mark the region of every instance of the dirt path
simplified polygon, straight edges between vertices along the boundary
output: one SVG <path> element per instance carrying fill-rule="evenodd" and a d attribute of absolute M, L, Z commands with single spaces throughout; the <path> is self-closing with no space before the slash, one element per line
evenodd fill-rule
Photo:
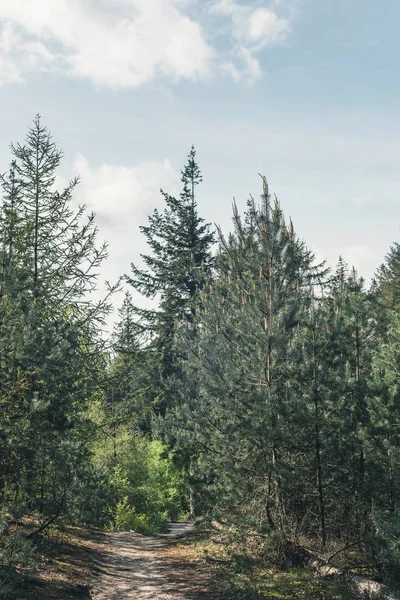
<path fill-rule="evenodd" d="M 186 534 L 194 527 L 192 523 L 175 523 L 169 525 L 169 532 L 155 537 L 145 537 L 135 533 L 119 532 L 107 534 L 109 542 L 101 567 L 101 575 L 91 593 L 92 600 L 186 600 L 194 597 L 190 592 L 190 586 L 181 573 L 175 573 L 176 566 L 168 555 L 168 549 L 177 538 Z"/>

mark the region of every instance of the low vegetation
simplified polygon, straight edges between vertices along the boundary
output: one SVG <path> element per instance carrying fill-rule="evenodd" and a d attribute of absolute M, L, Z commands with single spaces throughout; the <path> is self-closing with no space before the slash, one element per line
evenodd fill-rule
<path fill-rule="evenodd" d="M 302 540 L 308 544 L 307 548 L 288 542 L 284 538 L 275 536 L 243 536 L 240 532 L 221 526 L 203 526 L 179 543 L 175 551 L 185 560 L 200 564 L 206 575 L 207 597 L 218 599 L 257 600 L 277 599 L 288 600 L 354 600 L 357 598 L 372 599 L 398 598 L 398 587 L 375 587 L 373 579 L 366 579 L 366 575 L 372 577 L 377 575 L 372 567 L 365 569 L 365 554 L 363 550 L 352 548 L 339 548 L 332 543 L 323 556 L 318 553 L 319 547 L 318 542 L 311 551 L 312 540 Z M 357 589 L 353 577 L 359 577 L 364 584 Z M 321 564 L 331 564 L 325 569 L 316 567 L 317 555 Z M 335 561 L 328 561 L 334 555 Z M 369 583 L 370 594 L 365 581 Z"/>

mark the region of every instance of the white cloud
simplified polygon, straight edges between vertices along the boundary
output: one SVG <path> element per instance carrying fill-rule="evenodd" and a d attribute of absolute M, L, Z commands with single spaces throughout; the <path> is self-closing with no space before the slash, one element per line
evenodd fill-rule
<path fill-rule="evenodd" d="M 76 189 L 75 200 L 81 204 L 85 204 L 88 209 L 96 213 L 101 229 L 102 235 L 108 239 L 113 248 L 113 255 L 117 256 L 125 253 L 128 248 L 131 255 L 134 250 L 132 246 L 132 238 L 137 238 L 139 224 L 145 224 L 147 220 L 147 215 L 151 214 L 154 208 L 163 206 L 164 201 L 160 192 L 160 187 L 171 194 L 178 192 L 180 176 L 167 159 L 162 162 L 154 161 L 143 162 L 132 166 L 103 164 L 94 168 L 83 155 L 79 154 L 73 164 L 73 173 L 80 176 L 81 182 Z M 139 244 L 135 243 L 136 249 Z"/>
<path fill-rule="evenodd" d="M 253 81 L 261 78 L 262 73 L 257 54 L 268 45 L 279 43 L 285 40 L 291 30 L 291 19 L 278 17 L 275 11 L 265 6 L 254 6 L 254 4 L 240 4 L 232 0 L 218 0 L 210 6 L 211 13 L 231 19 L 231 35 L 234 43 L 231 53 L 233 60 L 223 62 L 223 67 L 237 80 Z"/>
<path fill-rule="evenodd" d="M 20 74 L 10 55 L 15 42 L 14 38 L 14 34 L 10 25 L 9 25 L 0 29 L 0 79 L 1 83 L 12 83 L 21 81 Z"/>
<path fill-rule="evenodd" d="M 231 0 L 211 0 L 211 4 L 198 0 L 0 0 L 0 84 L 21 81 L 32 71 L 54 69 L 71 76 L 83 78 L 97 85 L 112 88 L 136 88 L 159 77 L 164 77 L 173 82 L 183 79 L 204 80 L 214 73 L 219 64 L 236 79 L 256 80 L 262 76 L 257 55 L 265 46 L 283 41 L 290 31 L 290 18 L 278 17 L 277 12 L 257 2 L 244 5 Z M 223 19 L 224 42 L 230 47 L 219 52 L 206 40 L 206 34 L 213 33 Z M 191 8 L 197 9 L 198 19 L 204 18 L 211 30 L 189 16 Z M 211 15 L 215 22 L 208 22 Z"/>
<path fill-rule="evenodd" d="M 7 81 L 20 79 L 29 68 L 47 66 L 51 61 L 54 68 L 65 70 L 71 75 L 88 79 L 98 85 L 116 88 L 137 87 L 162 74 L 173 80 L 205 78 L 209 75 L 214 51 L 205 40 L 201 26 L 183 13 L 181 9 L 183 5 L 180 0 L 49 0 L 1 0 L 0 5 L 0 19 L 3 23 L 2 44 L 0 48 L 2 70 L 8 72 Z M 8 36 L 8 47 L 4 41 L 11 25 L 17 29 L 18 35 Z M 36 65 L 29 64 L 32 54 L 35 58 Z M 23 45 L 19 44 L 23 35 Z"/>
<path fill-rule="evenodd" d="M 253 54 L 253 52 L 244 46 L 240 46 L 234 50 L 236 61 L 228 60 L 223 61 L 222 68 L 232 76 L 235 81 L 239 82 L 245 79 L 250 82 L 256 81 L 256 80 L 261 78 L 262 73 L 258 59 Z M 239 60 L 240 66 L 236 66 L 237 59 Z"/>
<path fill-rule="evenodd" d="M 277 16 L 273 11 L 263 8 L 259 8 L 250 13 L 246 28 L 246 33 L 251 41 L 259 43 L 274 43 L 280 40 L 284 36 L 286 35 L 289 29 L 289 24 L 287 20 L 279 18 Z"/>
<path fill-rule="evenodd" d="M 366 205 L 367 203 L 368 205 L 368 199 L 365 197 L 367 196 L 359 195 L 358 196 L 354 196 L 354 197 L 350 199 L 350 204 L 351 204 L 356 207 L 361 207 Z"/>
<path fill-rule="evenodd" d="M 180 171 L 174 169 L 168 160 L 142 162 L 135 165 L 121 165 L 103 164 L 99 166 L 92 166 L 84 155 L 79 154 L 72 165 L 72 174 L 80 176 L 81 180 L 74 193 L 74 204 L 85 204 L 88 210 L 96 212 L 96 223 L 99 228 L 98 243 L 106 240 L 109 244 L 109 257 L 101 269 L 100 287 L 96 296 L 101 297 L 106 293 L 101 281 L 108 281 L 114 284 L 122 274 L 129 274 L 131 262 L 142 265 L 140 253 L 148 253 L 148 248 L 144 237 L 138 226 L 148 224 L 147 218 L 155 208 L 164 209 L 165 203 L 159 188 L 174 195 L 180 192 Z M 134 302 L 141 306 L 149 306 L 149 301 L 134 293 Z M 57 183 L 60 189 L 66 183 L 60 178 Z M 121 304 L 121 298 L 115 298 L 114 306 Z M 112 322 L 116 315 L 109 320 Z"/>
<path fill-rule="evenodd" d="M 2 26 L 0 26 L 0 84 L 13 83 L 22 81 L 22 70 L 34 68 L 41 70 L 48 68 L 53 60 L 53 56 L 40 41 L 30 41 L 22 38 L 16 30 L 11 22 L 7 22 Z"/>

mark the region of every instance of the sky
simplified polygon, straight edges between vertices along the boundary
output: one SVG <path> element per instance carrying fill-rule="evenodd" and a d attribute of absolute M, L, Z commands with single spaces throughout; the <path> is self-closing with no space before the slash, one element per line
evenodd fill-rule
<path fill-rule="evenodd" d="M 278 196 L 285 215 L 292 218 L 296 232 L 319 257 L 334 266 L 340 254 L 369 281 L 394 241 L 400 241 L 400 81 L 398 68 L 400 3 L 395 0 L 223 0 L 0 0 L 0 171 L 6 171 L 11 158 L 9 143 L 23 141 L 35 114 L 39 113 L 65 155 L 59 173 L 59 185 L 76 175 L 82 177 L 73 200 L 96 212 L 100 240 L 108 240 L 110 256 L 100 276 L 113 282 L 147 251 L 140 229 L 155 207 L 163 208 L 160 188 L 174 195 L 180 192 L 180 173 L 191 145 L 195 145 L 204 180 L 198 190 L 199 213 L 209 222 L 219 224 L 226 233 L 230 229 L 232 198 L 242 210 L 250 193 L 256 198 L 262 193 L 259 173 L 266 175 L 272 191 Z"/>

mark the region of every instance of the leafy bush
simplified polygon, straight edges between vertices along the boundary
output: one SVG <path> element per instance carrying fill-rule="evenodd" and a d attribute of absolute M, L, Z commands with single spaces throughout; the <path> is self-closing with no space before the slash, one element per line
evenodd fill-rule
<path fill-rule="evenodd" d="M 137 513 L 135 507 L 130 505 L 128 496 L 126 496 L 117 503 L 114 519 L 109 528 L 112 530 L 123 531 L 130 530 L 147 535 L 151 535 L 161 530 L 165 529 L 168 521 L 165 514 L 163 515 L 148 515 L 141 513 Z"/>
<path fill-rule="evenodd" d="M 112 528 L 119 531 L 122 530 L 131 530 L 146 534 L 149 527 L 149 518 L 144 514 L 137 514 L 135 507 L 131 506 L 127 495 L 122 500 L 117 503 L 115 513 L 114 521 Z"/>
<path fill-rule="evenodd" d="M 93 510 L 92 519 L 84 518 L 102 526 L 107 525 L 111 515 L 111 523 L 107 527 L 119 530 L 132 530 L 147 534 L 151 534 L 161 530 L 165 530 L 167 522 L 176 520 L 182 517 L 182 510 L 187 504 L 186 482 L 183 470 L 175 466 L 162 443 L 156 440 L 151 440 L 139 432 L 131 432 L 122 426 L 116 439 L 118 451 L 116 465 L 113 446 L 108 439 L 101 439 L 93 448 L 93 469 L 99 473 L 99 480 L 106 481 L 108 488 L 102 483 L 103 496 L 99 500 L 105 505 L 101 506 L 89 505 L 86 514 Z M 105 520 L 101 522 L 103 515 L 107 515 Z"/>

